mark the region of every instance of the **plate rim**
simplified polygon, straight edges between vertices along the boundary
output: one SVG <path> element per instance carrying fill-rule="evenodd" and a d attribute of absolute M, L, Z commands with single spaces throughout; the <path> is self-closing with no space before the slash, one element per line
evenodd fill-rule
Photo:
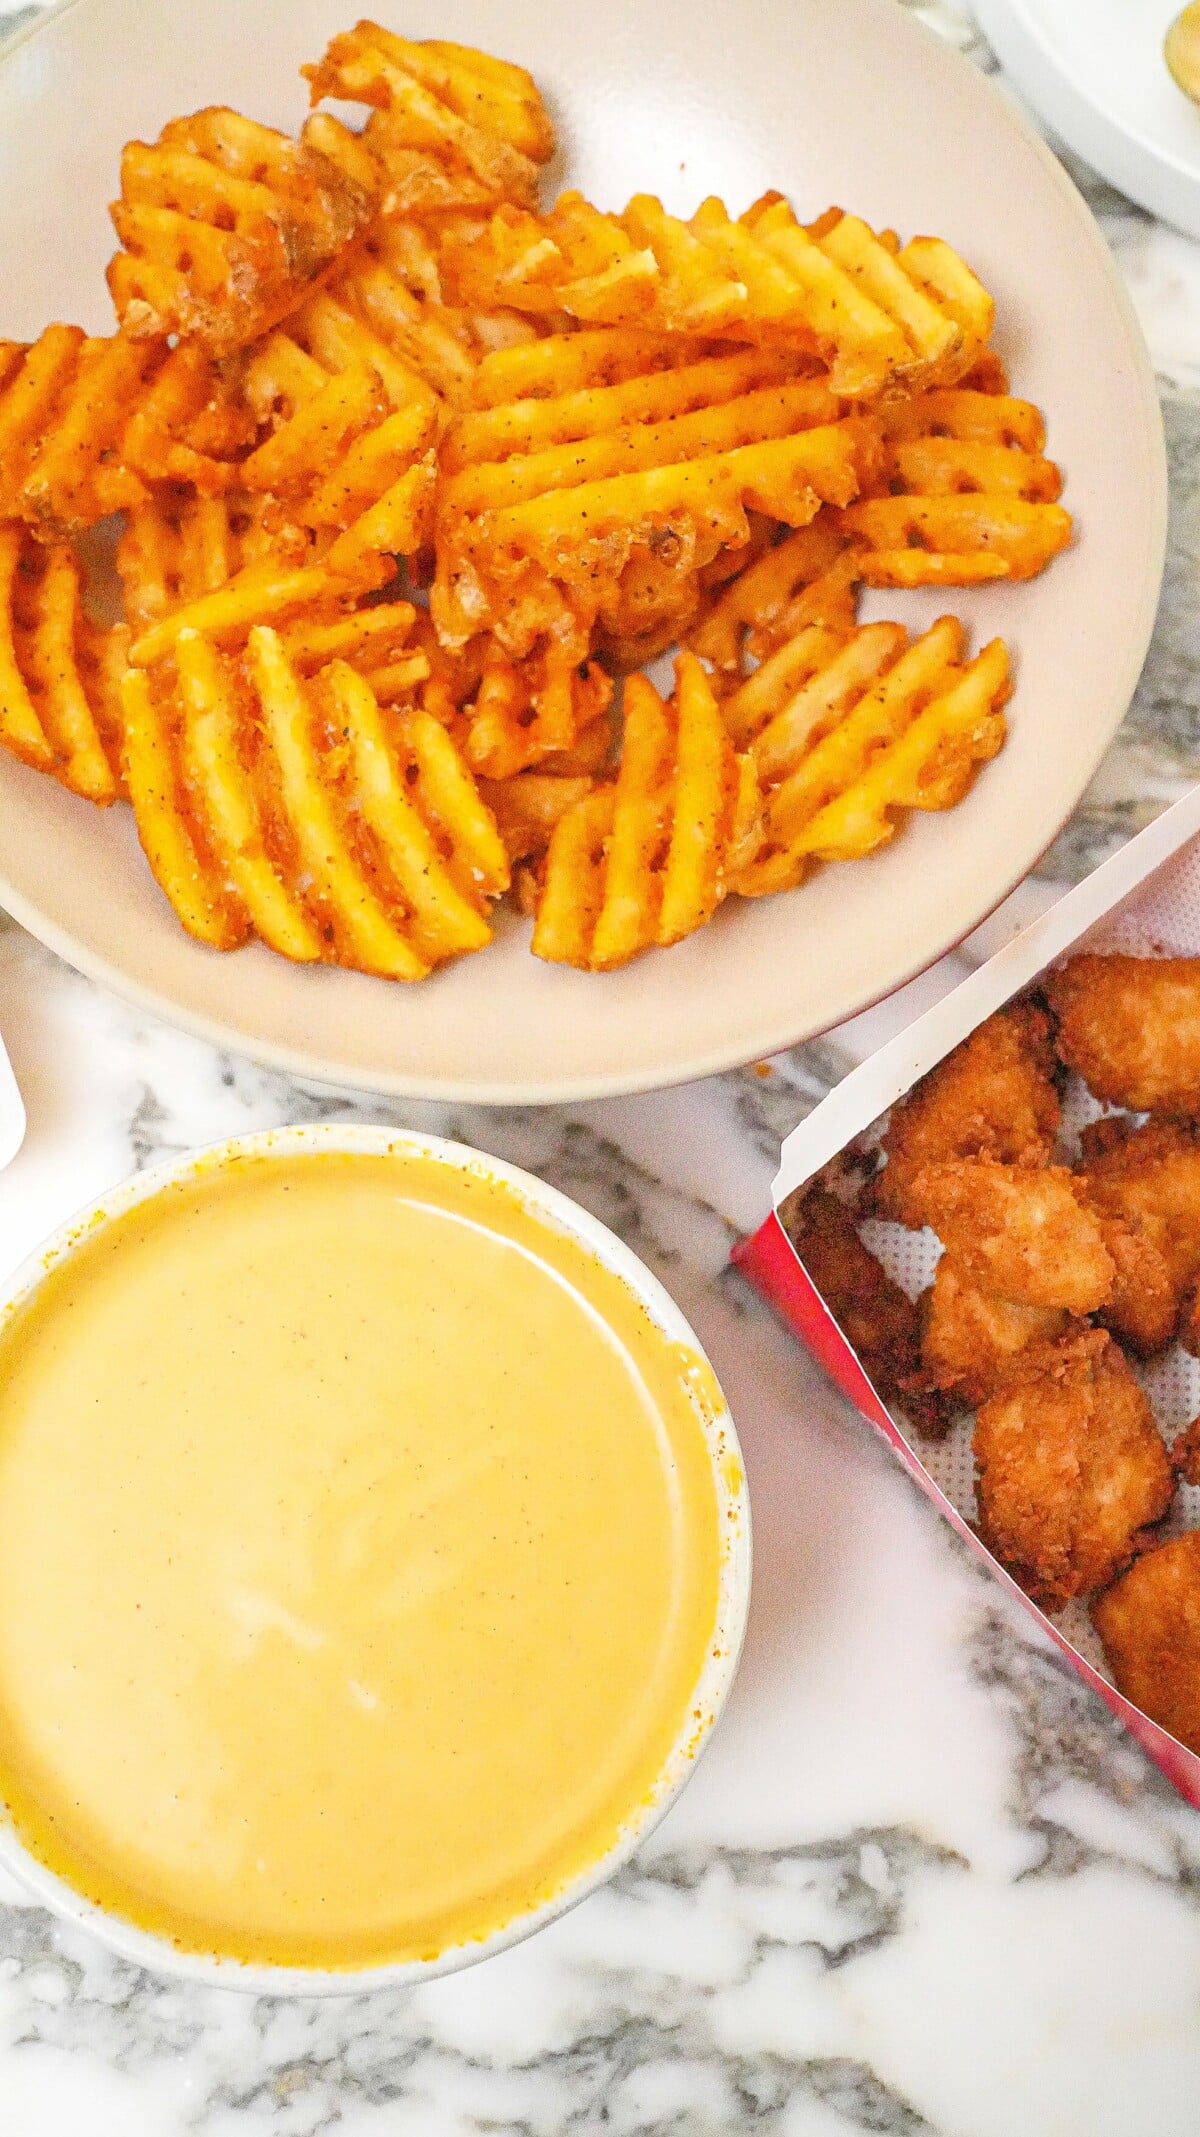
<path fill-rule="evenodd" d="M 542 1080 L 423 1075 L 336 1060 L 315 1048 L 301 1048 L 252 1033 L 181 1003 L 90 948 L 40 909 L 0 870 L 0 903 L 16 922 L 76 971 L 161 1022 L 272 1071 L 340 1092 L 498 1108 L 578 1103 L 671 1088 L 733 1071 L 790 1050 L 877 1006 L 936 964 L 979 926 L 1028 877 L 1074 813 L 1129 709 L 1152 637 L 1166 561 L 1168 482 L 1165 435 L 1153 364 L 1132 299 L 1096 219 L 1081 192 L 1038 130 L 987 74 L 894 0 L 860 0 L 883 21 L 898 17 L 915 39 L 924 39 L 947 65 L 969 69 L 979 90 L 1034 152 L 1098 268 L 1123 331 L 1147 436 L 1148 564 L 1142 580 L 1137 625 L 1108 691 L 1108 714 L 1078 795 L 1053 832 L 987 895 L 987 902 L 950 920 L 946 935 L 898 971 L 888 985 L 830 1022 L 808 1024 L 798 1008 L 781 1014 L 765 1006 L 752 1045 L 718 1041 L 685 1059 Z M 0 46 L 0 69 L 64 15 L 101 0 L 57 0 Z"/>

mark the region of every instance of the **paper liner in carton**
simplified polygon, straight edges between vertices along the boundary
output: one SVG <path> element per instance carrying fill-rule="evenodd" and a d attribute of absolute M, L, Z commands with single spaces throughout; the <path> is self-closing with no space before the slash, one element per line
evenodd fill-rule
<path fill-rule="evenodd" d="M 944 1443 L 911 1443 L 900 1420 L 884 1404 L 790 1243 L 777 1213 L 788 1197 L 849 1146 L 869 1147 L 883 1127 L 889 1107 L 985 1019 L 1069 951 L 1084 947 L 1154 955 L 1200 955 L 1200 795 L 1197 788 L 842 1082 L 786 1140 L 773 1190 L 775 1213 L 733 1252 L 735 1262 L 800 1337 L 862 1414 L 879 1430 L 935 1505 L 1034 1617 L 1187 1799 L 1200 1807 L 1200 1759 L 1115 1690 L 1085 1607 L 1076 1603 L 1055 1622 L 1038 1609 L 984 1547 L 973 1531 L 974 1479 L 969 1418 L 955 1427 Z M 1177 1348 L 1137 1370 L 1168 1438 L 1200 1410 L 1200 1362 Z M 890 1273 L 912 1296 L 929 1281 L 939 1250 L 930 1237 L 871 1221 L 863 1235 Z M 1163 1535 L 1200 1526 L 1200 1488 L 1181 1485 Z M 1101 1109 L 1073 1078 L 1064 1101 L 1065 1141 Z"/>

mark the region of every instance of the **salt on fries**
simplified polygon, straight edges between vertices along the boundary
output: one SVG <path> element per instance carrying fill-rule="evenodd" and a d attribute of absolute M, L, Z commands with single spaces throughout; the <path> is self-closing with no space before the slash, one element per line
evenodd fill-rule
<path fill-rule="evenodd" d="M 501 897 L 533 918 L 533 950 L 547 961 L 600 971 L 695 932 L 727 898 L 795 887 L 820 860 L 861 858 L 892 837 L 906 812 L 950 808 L 1004 739 L 1010 664 L 999 640 L 968 660 L 962 625 L 948 616 L 911 643 L 901 623 L 857 624 L 858 588 L 968 585 L 1040 572 L 1071 536 L 1039 410 L 1014 396 L 991 344 L 993 300 L 948 241 L 879 230 L 838 207 L 806 222 L 775 192 L 737 216 L 712 198 L 685 220 L 645 193 L 610 215 L 570 191 L 543 208 L 538 186 L 556 139 L 536 84 L 522 68 L 443 40 L 413 41 L 364 20 L 304 69 L 312 94 L 364 112 L 360 130 L 314 108 L 294 138 L 221 106 L 176 119 L 124 151 L 109 284 L 120 324 L 107 338 L 54 323 L 32 345 L 0 342 L 0 745 L 97 804 L 128 795 L 153 873 L 188 931 L 219 950 L 257 939 L 287 957 L 411 980 L 488 943 Z M 89 573 L 113 515 L 124 621 L 102 628 Z M 637 669 L 676 642 L 684 647 L 666 701 Z M 612 675 L 628 675 L 618 718 Z"/>

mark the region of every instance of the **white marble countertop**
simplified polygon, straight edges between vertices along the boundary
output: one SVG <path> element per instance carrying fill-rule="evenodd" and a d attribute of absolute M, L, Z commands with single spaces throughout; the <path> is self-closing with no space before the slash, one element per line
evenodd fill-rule
<path fill-rule="evenodd" d="M 0 1890 L 0 2137 L 498 2137 L 609 2130 L 616 2137 L 713 2137 L 752 2128 L 768 2137 L 1192 2137 L 1200 2127 L 1200 1823 L 941 1523 L 872 1435 L 726 1266 L 731 1240 L 764 1214 L 780 1137 L 853 1058 L 949 979 L 943 971 L 915 984 L 908 997 L 775 1064 L 672 1093 L 570 1109 L 495 1113 L 322 1097 L 154 1024 L 79 978 L 9 923 L 0 931 L 0 1018 L 30 1113 L 26 1145 L 0 1184 L 0 1261 L 9 1266 L 78 1203 L 159 1155 L 239 1130 L 313 1118 L 400 1119 L 449 1133 L 528 1165 L 588 1205 L 648 1259 L 692 1318 L 727 1388 L 747 1455 L 757 1531 L 755 1593 L 747 1651 L 729 1712 L 689 1790 L 630 1869 L 563 1921 L 511 1954 L 412 1993 L 291 2004 L 186 1988 L 117 1961 L 6 1886 Z M 1160 371 L 1173 460 L 1174 520 L 1165 609 L 1136 703 L 1078 814 L 1040 873 L 984 931 L 987 942 L 1148 819 L 1200 771 L 1200 605 L 1200 252 L 1076 169 L 1119 254 Z M 962 8 L 935 0 L 917 9 L 988 64 Z M 24 14 L 0 3 L 0 31 Z"/>

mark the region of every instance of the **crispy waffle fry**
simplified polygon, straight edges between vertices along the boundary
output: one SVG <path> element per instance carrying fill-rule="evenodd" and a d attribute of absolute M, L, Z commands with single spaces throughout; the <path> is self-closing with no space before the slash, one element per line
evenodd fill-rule
<path fill-rule="evenodd" d="M 101 805 L 114 801 L 121 787 L 120 734 L 114 703 L 114 678 L 124 659 L 125 632 L 102 632 L 81 614 L 79 565 L 71 548 L 38 545 L 18 523 L 0 525 L 0 743 L 23 761 L 60 779 L 72 792 Z"/>
<path fill-rule="evenodd" d="M 854 622 L 854 561 L 832 515 L 822 512 L 808 525 L 751 560 L 744 571 L 727 581 L 705 607 L 687 632 L 687 642 L 725 678 L 747 672 L 747 654 L 763 660 L 775 647 L 793 640 L 810 623 L 824 622 L 849 628 Z"/>
<path fill-rule="evenodd" d="M 970 664 L 962 664 L 964 633 L 956 619 L 945 616 L 911 646 L 902 625 L 873 623 L 845 636 L 822 625 L 810 625 L 791 646 L 780 649 L 722 708 L 735 743 L 749 748 L 764 796 L 761 845 L 735 878 L 734 887 L 749 897 L 796 885 L 814 859 L 859 859 L 894 835 L 896 809 L 947 809 L 963 797 L 979 764 L 998 752 L 1005 736 L 1002 708 L 1010 689 L 1006 648 L 995 639 Z"/>
<path fill-rule="evenodd" d="M 345 663 L 367 679 L 377 700 L 384 705 L 412 695 L 430 676 L 432 666 L 427 655 L 412 641 L 417 612 L 411 603 L 400 600 L 375 604 L 329 621 L 304 621 L 282 628 L 279 634 L 288 659 L 301 675 L 308 678 L 335 660 Z"/>
<path fill-rule="evenodd" d="M 459 643 L 487 624 L 518 658 L 544 633 L 562 638 L 575 651 L 607 604 L 619 608 L 622 574 L 648 552 L 683 585 L 723 547 L 749 540 L 748 504 L 798 526 L 812 519 L 822 499 L 846 499 L 856 494 L 873 460 L 875 434 L 868 419 L 838 419 L 838 404 L 821 380 L 796 375 L 786 352 L 751 350 L 598 385 L 575 385 L 569 393 L 482 408 L 452 424 L 443 449 L 433 613 L 442 636 Z M 507 353 L 480 365 L 481 396 L 488 397 L 492 365 L 511 376 L 516 367 Z M 579 365 L 571 336 L 553 337 L 571 364 Z M 609 352 L 597 338 L 591 352 L 602 376 Z"/>
<path fill-rule="evenodd" d="M 352 522 L 342 550 L 325 535 L 287 520 L 274 500 L 233 494 L 214 500 L 164 492 L 131 513 L 117 547 L 117 562 L 125 593 L 126 615 L 136 634 L 129 652 L 134 665 L 149 666 L 169 655 L 181 630 L 196 629 L 227 647 L 243 643 L 255 623 L 282 623 L 305 617 L 320 622 L 332 622 L 391 574 L 391 562 L 359 537 L 363 521 Z"/>
<path fill-rule="evenodd" d="M 162 348 L 136 344 L 121 336 L 88 339 L 76 326 L 52 325 L 12 365 L 0 397 L 0 517 L 24 519 L 56 540 L 144 497 L 143 484 L 112 457 L 119 436 L 162 358 Z"/>
<path fill-rule="evenodd" d="M 181 785 L 178 768 L 178 715 L 162 675 L 156 678 L 130 668 L 122 684 L 125 765 L 140 843 L 155 877 L 187 933 L 214 948 L 228 951 L 249 940 L 250 924 L 247 911 L 189 822 L 186 794 Z"/>
<path fill-rule="evenodd" d="M 463 753 L 474 771 L 493 780 L 504 781 L 544 759 L 572 750 L 585 730 L 594 730 L 612 700 L 612 681 L 596 661 L 576 663 L 551 654 L 518 665 L 494 650 L 486 662 L 475 696 L 463 707 L 468 724 Z"/>
<path fill-rule="evenodd" d="M 140 837 L 155 875 L 187 929 L 219 949 L 235 947 L 254 933 L 290 960 L 344 964 L 393 979 L 417 980 L 445 958 L 481 947 L 491 938 L 485 911 L 508 882 L 508 861 L 494 820 L 444 730 L 420 711 L 398 718 L 381 711 L 364 676 L 338 658 L 306 682 L 275 631 L 253 629 L 244 660 L 231 660 L 196 632 L 183 631 L 176 646 L 176 680 L 132 670 L 123 685 L 130 783 Z"/>
<path fill-rule="evenodd" d="M 345 370 L 329 373 L 285 334 L 275 333 L 254 356 L 247 374 L 247 390 L 261 417 L 276 424 L 239 470 L 248 491 L 272 493 L 285 501 L 297 521 L 329 537 L 322 550 L 327 572 L 366 585 L 379 582 L 382 558 L 420 552 L 431 534 L 436 465 L 437 401 L 417 380 L 412 397 L 392 412 L 374 366 L 354 358 Z"/>
<path fill-rule="evenodd" d="M 632 677 L 625 689 L 623 758 L 615 781 L 592 792 L 564 813 L 551 837 L 537 909 L 532 948 L 541 957 L 598 971 L 620 965 L 652 944 L 673 944 L 709 920 L 725 893 L 727 860 L 746 831 L 743 814 L 749 790 L 702 667 L 693 655 L 680 655 L 675 695 L 665 704 L 645 677 Z"/>
<path fill-rule="evenodd" d="M 717 593 L 687 632 L 690 645 L 724 674 L 744 672 L 747 655 L 761 658 L 796 635 L 806 622 L 847 613 L 850 587 L 861 582 L 876 586 L 967 584 L 1030 576 L 1043 568 L 1071 537 L 1071 517 L 1058 503 L 1062 471 L 1043 455 L 1044 422 L 1035 405 L 1000 392 L 965 388 L 931 390 L 910 400 L 888 400 L 874 411 L 884 441 L 873 484 L 879 493 L 844 509 L 824 509 L 812 523 L 775 547 Z M 1003 373 L 990 373 L 990 384 L 1004 386 Z"/>
<path fill-rule="evenodd" d="M 603 214 L 576 193 L 565 193 L 545 217 L 503 207 L 481 231 L 450 232 L 446 264 L 452 290 L 459 300 L 524 309 L 547 318 L 564 311 L 583 321 L 758 341 L 785 340 L 826 359 L 835 391 L 867 397 L 893 385 L 959 376 L 991 334 L 992 299 L 949 246 L 931 238 L 895 250 L 858 218 L 835 209 L 805 229 L 779 195 L 769 195 L 736 221 L 717 198 L 706 201 L 689 223 L 668 215 L 653 196 L 636 196 L 620 216 Z"/>
<path fill-rule="evenodd" d="M 175 610 L 221 588 L 250 564 L 272 561 L 282 565 L 301 565 L 310 554 L 310 532 L 284 520 L 270 500 L 244 496 L 196 497 L 184 488 L 164 489 L 130 512 L 117 547 L 117 566 L 122 583 L 127 621 L 135 631 L 152 626 Z"/>
<path fill-rule="evenodd" d="M 214 360 L 198 343 L 181 342 L 167 352 L 120 435 L 116 454 L 122 467 L 150 484 L 188 482 L 204 495 L 218 495 L 236 479 L 238 460 L 254 440 L 253 418 L 240 400 L 236 372 Z"/>
<path fill-rule="evenodd" d="M 215 353 L 225 353 L 254 339 L 294 307 L 305 286 L 322 272 L 373 211 L 376 198 L 363 179 L 377 176 L 349 134 L 336 162 L 313 142 L 319 139 L 327 149 L 341 128 L 328 117 L 315 137 L 297 143 L 224 107 L 213 107 L 168 123 L 154 145 L 131 141 L 121 156 L 121 198 L 110 209 L 121 247 L 108 268 L 109 288 L 121 323 L 135 336 L 193 336 Z"/>
<path fill-rule="evenodd" d="M 328 97 L 373 106 L 361 143 L 378 162 L 385 179 L 384 207 L 387 213 L 410 215 L 486 209 L 506 200 L 532 206 L 537 198 L 537 167 L 553 154 L 554 133 L 534 82 L 525 70 L 462 46 L 439 41 L 413 42 L 366 20 L 334 39 L 320 62 L 302 69 L 310 82 L 313 102 Z"/>
<path fill-rule="evenodd" d="M 1002 394 L 961 388 L 934 391 L 879 410 L 884 442 L 878 479 L 881 494 L 863 499 L 830 519 L 844 540 L 859 553 L 855 571 L 866 583 L 877 586 L 973 584 L 1001 578 L 1025 579 L 1041 571 L 1071 538 L 1071 517 L 1058 502 L 1062 472 L 1041 452 L 1046 438 L 1041 413 L 1033 404 Z"/>

